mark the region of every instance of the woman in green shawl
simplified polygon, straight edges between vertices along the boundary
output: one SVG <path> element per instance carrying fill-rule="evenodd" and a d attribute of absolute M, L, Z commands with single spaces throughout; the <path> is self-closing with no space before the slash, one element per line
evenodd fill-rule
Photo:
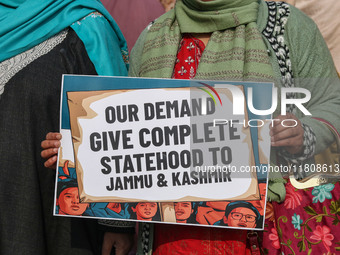
<path fill-rule="evenodd" d="M 322 122 L 326 122 L 340 131 L 340 90 L 339 81 L 329 52 L 315 24 L 295 8 L 283 3 L 267 3 L 261 0 L 177 0 L 175 8 L 159 18 L 141 34 L 131 53 L 129 76 L 138 77 L 247 81 L 274 81 L 277 87 L 303 87 L 310 90 L 312 97 L 306 106 L 313 116 L 305 116 L 290 105 L 287 110 L 291 113 L 282 116 L 275 112 L 276 119 L 295 119 L 298 124 L 295 128 L 288 128 L 275 124 L 271 130 L 272 148 L 271 164 L 280 164 L 309 162 L 314 154 L 324 150 L 334 139 L 333 135 Z M 249 254 L 257 251 L 250 249 L 247 243 L 247 232 L 243 231 L 160 224 L 140 224 L 139 254 Z M 285 180 L 280 176 L 270 175 L 268 200 L 282 202 L 285 197 Z M 324 251 L 318 246 L 319 255 Z M 288 249 L 283 251 L 288 254 L 292 251 Z"/>

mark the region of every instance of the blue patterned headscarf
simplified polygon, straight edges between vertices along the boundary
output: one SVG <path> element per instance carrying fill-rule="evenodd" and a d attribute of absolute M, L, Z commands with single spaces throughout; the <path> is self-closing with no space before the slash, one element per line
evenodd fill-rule
<path fill-rule="evenodd" d="M 119 54 L 122 52 L 127 52 L 126 42 L 118 26 L 109 13 L 99 0 L 6 0 L 0 2 L 0 62 L 17 55 L 35 46 L 60 32 L 66 28 L 74 25 L 74 23 L 92 13 L 100 13 L 107 19 L 110 25 L 110 33 L 115 34 L 114 38 L 119 49 Z M 91 40 L 91 34 L 84 33 L 79 36 L 81 29 L 74 29 L 83 42 Z M 97 70 L 98 74 L 107 75 L 120 75 L 115 73 Z M 99 44 L 98 46 L 100 49 L 100 42 L 95 41 L 91 44 Z M 96 58 L 89 53 L 89 59 Z M 104 28 L 97 27 L 99 30 Z M 105 58 L 100 60 L 104 62 Z"/>

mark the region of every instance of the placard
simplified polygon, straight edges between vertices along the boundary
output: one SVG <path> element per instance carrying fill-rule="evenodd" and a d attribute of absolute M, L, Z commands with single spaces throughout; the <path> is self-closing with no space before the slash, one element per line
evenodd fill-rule
<path fill-rule="evenodd" d="M 271 95 L 273 84 L 243 82 L 179 80 L 65 75 L 63 79 L 63 90 L 61 98 L 61 131 L 63 138 L 58 160 L 58 169 L 55 214 L 133 220 L 164 222 L 242 228 L 262 228 L 265 202 L 267 176 L 270 148 L 269 130 L 270 116 L 255 116 L 246 104 L 252 103 L 252 109 L 269 109 L 271 105 Z M 65 194 L 76 197 L 77 203 L 67 205 Z M 253 96 L 249 102 L 249 95 L 261 95 L 261 98 Z"/>

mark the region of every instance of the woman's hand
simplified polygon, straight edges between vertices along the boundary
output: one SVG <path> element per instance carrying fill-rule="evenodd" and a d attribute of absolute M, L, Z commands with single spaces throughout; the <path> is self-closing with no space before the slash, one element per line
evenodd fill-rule
<path fill-rule="evenodd" d="M 42 141 L 41 144 L 42 149 L 41 156 L 42 158 L 46 159 L 44 166 L 48 168 L 54 169 L 56 168 L 57 156 L 58 150 L 61 144 L 60 139 L 61 141 L 62 135 L 59 133 L 53 133 L 51 132 L 46 135 L 46 140 Z"/>
<path fill-rule="evenodd" d="M 303 148 L 304 130 L 300 122 L 295 115 L 289 113 L 286 115 L 280 115 L 276 117 L 273 123 L 270 128 L 271 142 L 271 146 L 278 147 L 284 147 L 287 152 L 291 154 L 299 154 L 303 152 Z M 294 119 L 294 121 L 288 119 Z M 283 122 L 284 125 L 282 125 L 282 120 Z"/>

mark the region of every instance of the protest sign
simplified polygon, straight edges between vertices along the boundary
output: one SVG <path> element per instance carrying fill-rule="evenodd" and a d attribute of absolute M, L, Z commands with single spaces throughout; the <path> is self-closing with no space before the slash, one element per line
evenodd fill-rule
<path fill-rule="evenodd" d="M 247 106 L 247 97 L 249 92 L 262 98 L 254 97 L 252 107 L 258 109 L 270 109 L 272 84 L 268 83 L 250 83 L 211 81 L 199 81 L 87 76 L 64 76 L 61 103 L 61 130 L 63 138 L 58 160 L 59 164 L 57 183 L 55 213 L 59 215 L 64 213 L 61 207 L 61 196 L 65 194 L 65 189 L 77 190 L 81 203 L 74 207 L 76 212 L 66 214 L 109 218 L 147 220 L 193 224 L 203 224 L 227 227 L 227 211 L 235 216 L 235 207 L 249 212 L 250 223 L 237 227 L 254 228 L 262 227 L 267 179 L 265 168 L 268 167 L 270 146 L 269 133 L 270 116 L 256 116 Z M 187 214 L 183 208 L 189 209 Z M 208 212 L 213 218 L 207 217 Z M 143 216 L 143 210 L 148 212 Z M 66 183 L 73 183 L 70 187 Z"/>

